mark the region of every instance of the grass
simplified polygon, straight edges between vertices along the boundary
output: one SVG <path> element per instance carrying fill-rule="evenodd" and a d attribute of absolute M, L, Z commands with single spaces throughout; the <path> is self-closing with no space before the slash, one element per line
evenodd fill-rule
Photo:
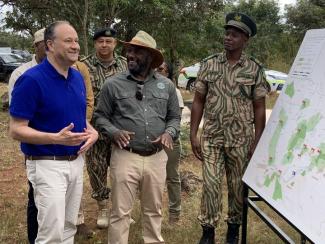
<path fill-rule="evenodd" d="M 0 243 L 27 243 L 26 218 L 27 188 L 27 183 L 22 154 L 20 153 L 19 144 L 8 137 L 8 116 L 7 112 L 0 112 L 0 222 Z M 167 223 L 168 217 L 167 205 L 168 206 L 167 192 L 164 193 L 163 204 L 163 217 L 162 234 L 166 242 L 170 244 L 188 244 L 197 243 L 201 235 L 201 228 L 197 220 L 197 216 L 199 212 L 201 189 L 199 184 L 190 194 L 182 193 L 182 212 L 180 224 L 175 226 L 171 226 Z M 100 230 L 95 228 L 96 220 L 97 206 L 95 201 L 90 196 L 91 190 L 87 173 L 85 170 L 84 183 L 84 190 L 83 201 L 85 216 L 85 221 L 96 233 L 95 237 L 89 240 L 76 237 L 75 243 L 80 244 L 84 244 L 89 243 L 93 244 L 107 243 L 107 230 Z M 283 243 L 250 209 L 249 213 L 248 234 L 248 243 L 255 244 L 272 244 Z M 190 171 L 201 177 L 201 163 L 192 155 L 188 139 L 188 127 L 182 127 L 182 139 L 184 151 L 181 162 L 180 169 Z M 141 224 L 140 205 L 137 200 L 132 215 L 136 222 L 130 229 L 129 244 L 137 244 L 142 243 L 141 234 Z M 280 218 L 264 203 L 261 202 L 257 205 L 264 211 L 287 233 L 298 243 L 300 236 L 287 224 Z M 226 223 L 220 220 L 220 224 L 216 231 L 216 239 L 218 244 L 224 243 L 226 228 Z M 226 187 L 223 188 L 223 205 L 227 207 L 227 194 Z M 269 96 L 269 106 L 272 106 L 277 96 Z M 5 89 L 5 84 L 0 84 L 0 97 Z M 190 100 L 191 94 L 186 93 L 186 98 Z M 226 209 L 224 206 L 223 215 L 226 218 Z"/>

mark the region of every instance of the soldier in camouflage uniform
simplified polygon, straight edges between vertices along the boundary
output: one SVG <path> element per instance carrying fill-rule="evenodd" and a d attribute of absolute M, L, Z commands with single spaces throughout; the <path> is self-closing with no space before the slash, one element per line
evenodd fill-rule
<path fill-rule="evenodd" d="M 115 39 L 116 31 L 111 28 L 105 28 L 95 32 L 93 39 L 96 52 L 80 61 L 86 64 L 89 70 L 95 100 L 94 101 L 95 107 L 97 105 L 100 91 L 106 79 L 114 75 L 127 69 L 126 59 L 124 57 L 115 55 L 114 50 L 118 41 Z M 90 181 L 93 190 L 92 197 L 97 201 L 99 209 L 97 221 L 97 228 L 106 228 L 108 225 L 108 211 L 107 200 L 109 197 L 110 190 L 107 186 L 107 172 L 109 165 L 111 150 L 111 143 L 109 139 L 101 133 L 99 131 L 99 139 L 87 153 L 86 156 L 86 163 Z M 90 123 L 94 126 L 93 119 Z"/>
<path fill-rule="evenodd" d="M 239 228 L 241 223 L 242 213 L 243 185 L 241 179 L 251 156 L 259 140 L 265 125 L 265 97 L 269 90 L 263 69 L 259 63 L 242 52 L 250 37 L 256 35 L 256 25 L 247 15 L 236 13 L 230 13 L 226 17 L 224 44 L 225 51 L 206 58 L 202 63 L 196 82 L 196 91 L 192 107 L 190 136 L 193 152 L 198 159 L 202 160 L 203 188 L 201 202 L 201 212 L 198 217 L 203 229 L 203 234 L 199 244 L 209 244 L 215 243 L 215 227 L 221 218 L 222 204 L 222 184 L 224 172 L 226 172 L 228 191 L 228 216 L 227 221 L 228 227 L 226 243 L 238 243 L 239 237 Z M 204 112 L 204 121 L 203 130 L 200 142 L 197 138 L 197 131 Z"/>

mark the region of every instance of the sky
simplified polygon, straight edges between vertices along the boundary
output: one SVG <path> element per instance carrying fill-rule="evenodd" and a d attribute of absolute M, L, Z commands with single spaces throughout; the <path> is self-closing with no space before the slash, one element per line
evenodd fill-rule
<path fill-rule="evenodd" d="M 295 4 L 296 2 L 296 0 L 279 0 L 279 4 L 282 14 L 283 12 L 285 3 L 286 4 Z"/>

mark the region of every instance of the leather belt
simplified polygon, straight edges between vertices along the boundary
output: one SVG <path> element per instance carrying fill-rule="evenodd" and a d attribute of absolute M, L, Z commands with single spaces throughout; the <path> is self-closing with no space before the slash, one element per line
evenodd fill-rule
<path fill-rule="evenodd" d="M 57 156 L 39 156 L 25 155 L 25 160 L 48 160 L 65 161 L 72 161 L 78 158 L 78 155 L 73 155 Z"/>
<path fill-rule="evenodd" d="M 163 149 L 161 148 L 157 148 L 153 150 L 149 151 L 145 151 L 133 149 L 134 148 L 125 147 L 122 149 L 129 151 L 129 152 L 137 154 L 141 156 L 150 156 L 159 152 Z"/>

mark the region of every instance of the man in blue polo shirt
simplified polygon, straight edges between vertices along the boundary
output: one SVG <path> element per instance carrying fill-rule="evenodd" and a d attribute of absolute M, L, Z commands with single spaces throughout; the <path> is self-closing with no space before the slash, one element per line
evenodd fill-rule
<path fill-rule="evenodd" d="M 78 58 L 80 48 L 76 31 L 68 22 L 60 21 L 53 23 L 46 28 L 44 38 L 46 44 L 47 58 L 40 64 L 26 71 L 17 81 L 13 91 L 10 109 L 10 135 L 15 139 L 21 141 L 21 150 L 25 154 L 27 175 L 28 179 L 33 185 L 35 202 L 38 212 L 37 220 L 39 225 L 37 237 L 34 243 L 73 243 L 76 230 L 76 222 L 82 193 L 83 181 L 83 167 L 84 161 L 82 153 L 88 150 L 98 138 L 98 133 L 86 120 L 86 93 L 83 78 L 79 72 L 70 67 Z"/>

